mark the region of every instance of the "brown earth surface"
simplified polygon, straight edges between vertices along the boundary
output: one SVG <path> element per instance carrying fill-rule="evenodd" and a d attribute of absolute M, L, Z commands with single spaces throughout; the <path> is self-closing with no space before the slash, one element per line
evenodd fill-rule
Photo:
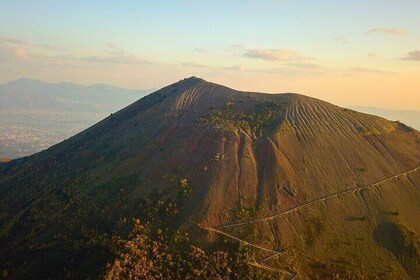
<path fill-rule="evenodd" d="M 193 237 L 197 243 L 206 244 L 227 239 L 248 244 L 257 256 L 253 264 L 261 269 L 273 269 L 284 273 L 285 278 L 310 279 L 328 279 L 338 275 L 345 279 L 375 278 L 380 279 L 415 279 L 419 277 L 420 183 L 420 132 L 403 124 L 342 108 L 320 100 L 297 94 L 271 94 L 242 92 L 192 77 L 163 88 L 143 98 L 66 141 L 36 155 L 0 164 L 0 260 L 13 259 L 13 265 L 30 261 L 34 255 L 25 254 L 27 247 L 44 245 L 53 250 L 61 246 L 51 241 L 59 235 L 70 239 L 86 226 L 105 231 L 115 226 L 121 217 L 135 215 L 135 204 L 152 194 L 163 200 L 177 198 L 179 181 L 189 197 L 183 202 L 181 216 L 176 219 L 177 226 L 189 228 L 192 223 L 208 230 Z M 85 262 L 100 266 L 105 262 L 96 260 L 89 252 L 83 254 Z M 29 265 L 28 269 L 37 270 Z"/>

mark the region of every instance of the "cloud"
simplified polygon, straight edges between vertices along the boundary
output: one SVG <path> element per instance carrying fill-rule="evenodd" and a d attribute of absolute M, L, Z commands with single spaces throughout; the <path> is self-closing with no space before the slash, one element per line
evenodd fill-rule
<path fill-rule="evenodd" d="M 271 49 L 267 50 L 261 49 L 249 49 L 242 55 L 245 57 L 256 59 L 266 60 L 271 61 L 290 61 L 305 58 L 300 56 L 299 56 L 297 52 L 295 50 L 283 49 Z"/>
<path fill-rule="evenodd" d="M 332 39 L 334 39 L 334 43 L 338 45 L 342 45 L 347 44 L 348 41 L 347 40 L 344 36 L 336 36 Z"/>
<path fill-rule="evenodd" d="M 248 66 L 242 65 L 236 65 L 225 67 L 219 67 L 220 69 L 230 71 L 242 71 L 258 73 L 274 74 L 278 75 L 278 74 L 290 76 L 303 76 L 318 75 L 322 75 L 330 71 L 325 67 L 317 64 L 307 63 L 301 63 L 298 62 L 294 63 L 282 63 L 279 67 L 269 68 L 253 68 Z"/>
<path fill-rule="evenodd" d="M 232 48 L 238 50 L 243 50 L 244 49 L 244 45 L 242 44 L 233 44 L 229 46 Z"/>
<path fill-rule="evenodd" d="M 234 65 L 232 66 L 225 67 L 221 68 L 224 70 L 235 71 L 254 71 L 254 70 L 246 66 L 240 65 Z"/>
<path fill-rule="evenodd" d="M 20 47 L 11 47 L 7 46 L 4 42 L 0 41 L 0 61 L 21 61 L 26 60 L 31 57 L 27 48 L 19 46 Z"/>
<path fill-rule="evenodd" d="M 286 76 L 291 77 L 301 77 L 316 76 L 320 76 L 328 74 L 331 71 L 327 69 L 310 69 L 304 68 L 290 67 L 290 65 L 284 64 L 283 66 L 271 68 L 261 69 L 256 70 L 256 72 L 265 73 L 269 74 Z"/>
<path fill-rule="evenodd" d="M 372 28 L 365 32 L 365 35 L 383 34 L 390 35 L 402 35 L 406 33 L 406 31 L 401 29 L 391 28 Z"/>
<path fill-rule="evenodd" d="M 15 57 L 12 50 L 5 45 L 1 40 L 0 42 L 0 61 L 8 61 L 14 58 Z"/>
<path fill-rule="evenodd" d="M 410 52 L 404 57 L 401 59 L 407 60 L 420 61 L 420 51 L 416 50 L 414 50 Z"/>
<path fill-rule="evenodd" d="M 27 49 L 25 48 L 19 47 L 14 49 L 15 56 L 19 59 L 25 59 L 29 58 L 29 53 Z"/>
<path fill-rule="evenodd" d="M 25 45 L 29 44 L 27 42 L 16 38 L 4 37 L 0 37 L 0 42 L 5 43 L 17 45 Z"/>
<path fill-rule="evenodd" d="M 121 55 L 123 56 L 115 55 L 110 55 L 108 56 L 92 56 L 80 58 L 80 60 L 95 63 L 100 63 L 121 64 L 150 64 L 150 62 L 146 60 L 141 59 L 133 55 Z"/>
<path fill-rule="evenodd" d="M 48 50 L 57 51 L 67 51 L 67 49 L 65 48 L 60 48 L 62 47 L 46 44 L 40 44 L 42 45 L 38 45 L 41 47 Z"/>
<path fill-rule="evenodd" d="M 96 55 L 84 57 L 60 56 L 61 58 L 71 60 L 76 60 L 94 63 L 106 64 L 104 63 L 113 64 L 149 64 L 152 63 L 144 59 L 140 58 L 135 55 L 131 54 L 113 43 L 107 43 L 105 46 L 108 50 L 106 55 Z"/>
<path fill-rule="evenodd" d="M 369 52 L 368 55 L 370 57 L 377 57 L 378 55 L 374 52 Z"/>
<path fill-rule="evenodd" d="M 180 65 L 187 67 L 202 68 L 211 68 L 211 66 L 202 64 L 200 64 L 192 62 L 186 62 L 188 63 L 184 63 Z"/>
<path fill-rule="evenodd" d="M 105 46 L 108 48 L 113 49 L 114 48 L 118 48 L 118 46 L 116 44 L 112 43 L 107 43 Z"/>
<path fill-rule="evenodd" d="M 115 45 L 106 47 L 111 48 L 103 55 L 96 55 L 81 57 L 70 54 L 62 55 L 64 54 L 56 55 L 47 55 L 33 52 L 25 47 L 21 46 L 10 46 L 0 39 L 0 61 L 6 61 L 15 62 L 17 61 L 24 62 L 64 65 L 72 65 L 80 63 L 80 62 L 96 64 L 151 64 L 151 62 L 129 53 Z M 56 50 L 63 51 L 66 49 L 51 45 L 44 44 L 36 46 L 51 50 Z"/>
<path fill-rule="evenodd" d="M 194 51 L 199 52 L 203 52 L 204 50 L 200 48 L 194 48 Z"/>
<path fill-rule="evenodd" d="M 327 68 L 323 66 L 318 64 L 312 63 L 301 62 L 298 62 L 294 63 L 288 63 L 284 65 L 291 66 L 297 68 L 303 69 L 314 70 L 320 70 L 325 69 Z"/>
<path fill-rule="evenodd" d="M 26 41 L 17 38 L 5 37 L 0 37 L 0 43 L 2 43 L 7 46 L 11 48 L 19 46 L 25 46 L 40 47 L 44 49 L 56 51 L 67 51 L 65 50 L 67 49 L 56 46 L 47 44 L 32 44 Z M 20 49 L 16 51 L 18 52 L 21 58 L 23 50 L 21 49 Z"/>
<path fill-rule="evenodd" d="M 396 72 L 390 71 L 380 70 L 376 69 L 364 68 L 360 68 L 357 67 L 349 69 L 354 72 L 366 73 L 379 74 L 396 74 Z"/>
<path fill-rule="evenodd" d="M 107 55 L 98 55 L 83 57 L 79 57 L 72 55 L 43 55 L 32 51 L 31 48 L 42 48 L 47 50 L 64 52 L 68 49 L 54 45 L 46 44 L 31 44 L 31 43 L 17 38 L 5 37 L 0 37 L 0 60 L 6 60 L 10 61 L 14 60 L 25 61 L 36 61 L 46 63 L 53 63 L 58 61 L 63 62 L 71 62 L 81 61 L 97 63 L 141 64 L 148 64 L 149 62 L 127 52 L 119 47 L 115 44 L 111 43 L 106 44 L 106 46 L 109 50 Z"/>
<path fill-rule="evenodd" d="M 109 54 L 117 56 L 127 56 L 130 54 L 122 48 L 117 45 L 118 44 L 111 43 L 107 43 L 106 45 L 105 43 L 105 48 L 106 48 Z"/>
<path fill-rule="evenodd" d="M 117 45 L 113 43 L 107 43 L 105 46 L 108 51 L 109 54 L 117 56 L 125 56 L 129 55 L 129 53 Z"/>

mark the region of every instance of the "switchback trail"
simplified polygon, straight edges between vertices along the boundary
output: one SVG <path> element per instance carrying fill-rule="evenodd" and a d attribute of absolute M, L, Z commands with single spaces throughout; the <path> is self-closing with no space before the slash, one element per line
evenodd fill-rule
<path fill-rule="evenodd" d="M 258 262 L 249 262 L 249 265 L 259 268 L 260 268 L 276 272 L 278 272 L 289 275 L 289 276 L 288 280 L 292 280 L 296 278 L 297 274 L 294 272 L 283 269 L 278 269 L 263 265 Z"/>
<path fill-rule="evenodd" d="M 266 261 L 277 256 L 281 254 L 282 253 L 273 253 L 273 254 L 267 257 L 263 258 L 259 260 L 256 261 L 259 263 L 261 263 Z"/>
<path fill-rule="evenodd" d="M 282 251 L 278 251 L 267 248 L 254 244 L 251 243 L 247 241 L 234 236 L 227 233 L 219 230 L 215 228 L 208 227 L 204 228 L 209 231 L 215 232 L 228 237 L 235 240 L 246 244 L 250 246 L 255 248 L 273 253 L 275 255 L 280 254 L 285 252 Z"/>

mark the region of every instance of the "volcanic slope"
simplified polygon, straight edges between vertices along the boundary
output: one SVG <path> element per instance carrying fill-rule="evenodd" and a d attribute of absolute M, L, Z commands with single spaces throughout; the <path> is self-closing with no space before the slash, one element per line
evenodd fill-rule
<path fill-rule="evenodd" d="M 165 87 L 143 98 L 66 141 L 36 155 L 0 164 L 0 260 L 9 262 L 11 267 L 26 263 L 26 273 L 41 271 L 51 278 L 46 268 L 33 264 L 35 257 L 48 255 L 57 274 L 60 269 L 75 270 L 77 266 L 64 262 L 62 257 L 78 259 L 90 270 L 81 274 L 67 274 L 71 277 L 93 277 L 109 259 L 105 249 L 83 250 L 77 244 L 93 231 L 97 235 L 115 232 L 124 218 L 145 215 L 145 204 L 150 198 L 177 203 L 175 227 L 182 230 L 196 223 L 204 230 L 192 237 L 197 243 L 216 243 L 226 238 L 252 245 L 258 267 L 290 272 L 285 278 L 297 275 L 303 278 L 317 276 L 327 278 L 336 274 L 349 278 L 361 276 L 394 279 L 419 278 L 419 229 L 420 174 L 418 170 L 420 155 L 420 132 L 403 124 L 342 108 L 323 101 L 297 94 L 270 94 L 242 92 L 192 77 Z M 272 252 L 285 252 L 269 258 Z"/>

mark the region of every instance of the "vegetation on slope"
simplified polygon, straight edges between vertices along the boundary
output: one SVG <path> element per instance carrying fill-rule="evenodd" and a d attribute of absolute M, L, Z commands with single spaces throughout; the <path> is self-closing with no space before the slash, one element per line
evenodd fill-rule
<path fill-rule="evenodd" d="M 419 164 L 419 133 L 383 119 L 348 111 L 322 101 L 293 94 L 275 95 L 240 92 L 192 78 L 164 88 L 110 116 L 91 128 L 43 152 L 30 157 L 0 164 L 0 263 L 11 278 L 46 278 L 91 279 L 106 275 L 106 265 L 112 275 L 120 275 L 114 266 L 118 260 L 124 276 L 133 266 L 123 258 L 136 259 L 137 248 L 133 240 L 144 240 L 146 253 L 152 251 L 156 243 L 163 255 L 177 260 L 175 267 L 194 262 L 196 254 L 201 256 L 199 262 L 210 263 L 221 259 L 219 274 L 226 276 L 226 261 L 231 271 L 229 277 L 254 270 L 245 262 L 235 268 L 236 260 L 252 260 L 256 254 L 256 264 L 270 265 L 275 269 L 293 270 L 303 277 L 338 271 L 338 275 L 356 275 L 357 271 L 376 276 L 378 269 L 395 269 L 386 275 L 406 275 L 403 269 L 382 246 L 373 241 L 369 230 L 377 225 L 373 222 L 383 220 L 378 210 L 397 213 L 406 226 L 418 232 L 413 213 L 418 209 L 419 172 L 405 173 Z M 266 255 L 241 249 L 224 240 L 229 236 L 204 232 L 195 223 L 214 229 L 226 224 L 270 217 L 311 201 L 318 201 L 306 209 L 310 212 L 297 211 L 292 215 L 234 228 L 222 229 L 257 251 L 250 243 L 269 249 L 262 253 L 285 250 L 286 254 L 259 263 Z M 372 186 L 371 190 L 348 191 L 358 186 L 370 185 L 394 175 L 387 188 Z M 150 261 L 165 270 L 168 264 L 150 255 Z M 132 222 L 137 219 L 141 220 L 141 231 Z M 211 265 L 205 275 L 215 272 Z M 340 199 L 344 191 L 348 200 Z M 194 271 L 195 265 L 191 263 L 189 271 Z M 324 204 L 321 197 L 330 197 Z M 148 271 L 150 267 L 139 267 Z"/>
<path fill-rule="evenodd" d="M 255 268 L 248 264 L 253 255 L 245 248 L 227 240 L 205 245 L 201 248 L 193 240 L 206 233 L 193 223 L 179 223 L 183 213 L 184 204 L 192 191 L 186 178 L 181 178 L 171 191 L 176 195 L 154 193 L 133 202 L 128 199 L 131 194 L 130 185 L 134 183 L 133 178 L 120 178 L 93 188 L 84 193 L 76 193 L 71 191 L 89 188 L 90 180 L 82 181 L 70 188 L 60 190 L 45 197 L 29 210 L 4 227 L 0 235 L 2 262 L 2 269 L 4 274 L 14 279 L 35 277 L 41 279 L 53 277 L 58 274 L 67 279 L 81 278 L 128 279 L 195 279 L 199 278 L 212 279 L 278 279 L 278 275 Z"/>
<path fill-rule="evenodd" d="M 253 108 L 244 108 L 242 100 L 236 102 L 232 99 L 226 102 L 224 108 L 217 109 L 213 107 L 210 107 L 211 113 L 198 118 L 198 122 L 208 124 L 213 124 L 216 128 L 242 130 L 250 134 L 260 137 L 267 134 L 269 128 L 275 129 L 282 120 L 282 113 L 287 105 L 278 101 L 255 101 Z"/>
<path fill-rule="evenodd" d="M 112 264 L 108 264 L 104 278 L 105 280 L 118 279 L 146 279 L 150 280 L 163 279 L 272 279 L 279 279 L 280 275 L 263 271 L 252 267 L 248 264 L 250 257 L 247 251 L 239 247 L 232 246 L 227 250 L 207 251 L 193 245 L 186 248 L 188 242 L 184 243 L 181 250 L 171 246 L 167 236 L 162 231 L 158 231 L 154 240 L 149 237 L 148 228 L 141 224 L 140 220 L 136 219 L 133 231 L 130 234 L 128 240 L 118 240 L 116 250 L 116 258 Z"/>

